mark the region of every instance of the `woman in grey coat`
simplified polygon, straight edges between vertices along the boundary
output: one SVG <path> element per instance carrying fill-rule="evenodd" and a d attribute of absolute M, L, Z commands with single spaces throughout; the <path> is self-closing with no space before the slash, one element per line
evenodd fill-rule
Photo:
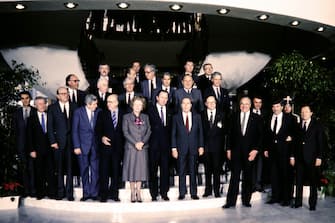
<path fill-rule="evenodd" d="M 129 181 L 131 190 L 131 202 L 142 202 L 141 195 L 141 183 L 148 180 L 148 144 L 151 133 L 151 130 L 148 116 L 146 114 L 142 114 L 142 110 L 144 109 L 145 105 L 145 100 L 143 97 L 135 96 L 132 101 L 130 105 L 133 111 L 134 112 L 124 115 L 123 120 L 123 131 L 125 139 L 125 149 L 123 165 L 123 181 Z"/>

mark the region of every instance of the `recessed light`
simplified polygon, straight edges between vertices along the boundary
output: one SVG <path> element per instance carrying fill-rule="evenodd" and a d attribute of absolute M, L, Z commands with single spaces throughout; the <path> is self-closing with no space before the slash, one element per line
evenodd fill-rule
<path fill-rule="evenodd" d="M 301 23 L 297 20 L 295 20 L 291 22 L 290 25 L 295 26 L 297 26 Z"/>
<path fill-rule="evenodd" d="M 325 28 L 321 26 L 317 28 L 318 33 L 319 32 L 323 32 L 325 29 Z"/>
<path fill-rule="evenodd" d="M 261 16 L 260 14 L 257 18 L 260 20 L 267 20 L 269 17 L 269 15 L 263 14 Z"/>
<path fill-rule="evenodd" d="M 176 11 L 177 11 L 181 10 L 183 6 L 178 4 L 174 4 L 169 6 L 171 10 Z"/>
<path fill-rule="evenodd" d="M 64 3 L 65 7 L 67 7 L 69 9 L 73 9 L 77 7 L 79 5 L 77 3 L 71 2 L 66 2 L 68 3 Z"/>
<path fill-rule="evenodd" d="M 231 11 L 230 10 L 225 8 L 220 8 L 222 9 L 218 9 L 217 12 L 217 13 L 222 15 L 223 14 L 227 14 Z"/>
<path fill-rule="evenodd" d="M 127 9 L 130 5 L 128 3 L 124 2 L 119 2 L 121 3 L 117 3 L 117 7 L 121 9 Z"/>
<path fill-rule="evenodd" d="M 26 8 L 26 6 L 20 3 L 16 4 L 15 8 L 18 10 L 22 10 Z"/>
<path fill-rule="evenodd" d="M 324 61 L 328 58 L 325 57 L 320 58 Z"/>

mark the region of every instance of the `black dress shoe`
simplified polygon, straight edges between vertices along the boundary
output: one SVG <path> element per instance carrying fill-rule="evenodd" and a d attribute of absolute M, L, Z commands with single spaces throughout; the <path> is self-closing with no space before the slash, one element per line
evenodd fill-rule
<path fill-rule="evenodd" d="M 315 211 L 316 209 L 316 207 L 314 206 L 310 206 L 309 209 L 311 211 Z"/>
<path fill-rule="evenodd" d="M 215 198 L 220 198 L 222 196 L 219 194 L 215 194 Z"/>
<path fill-rule="evenodd" d="M 165 201 L 169 201 L 170 200 L 168 196 L 162 196 L 162 199 Z"/>
<path fill-rule="evenodd" d="M 83 197 L 79 200 L 83 202 L 89 199 L 89 197 Z"/>
<path fill-rule="evenodd" d="M 185 195 L 179 195 L 178 200 L 184 200 L 185 199 Z"/>
<path fill-rule="evenodd" d="M 98 197 L 94 196 L 96 197 L 90 197 L 92 200 L 97 201 L 98 199 Z"/>
<path fill-rule="evenodd" d="M 100 198 L 100 202 L 104 203 L 107 202 L 107 198 Z"/>
<path fill-rule="evenodd" d="M 276 200 L 270 199 L 270 200 L 265 203 L 267 204 L 271 204 L 278 203 L 278 201 Z"/>
<path fill-rule="evenodd" d="M 117 197 L 112 199 L 116 202 L 120 202 L 120 199 Z"/>
<path fill-rule="evenodd" d="M 199 197 L 197 195 L 193 195 L 192 194 L 191 199 L 195 200 L 199 200 Z"/>
<path fill-rule="evenodd" d="M 226 204 L 221 207 L 224 209 L 228 209 L 232 207 L 235 207 L 235 205 L 232 205 Z"/>
<path fill-rule="evenodd" d="M 68 199 L 67 197 L 68 201 L 74 201 L 74 197 L 68 197 Z"/>
<path fill-rule="evenodd" d="M 288 201 L 284 201 L 279 204 L 282 206 L 289 206 L 290 204 L 290 202 Z"/>
<path fill-rule="evenodd" d="M 152 201 L 157 201 L 157 197 L 152 197 Z"/>
<path fill-rule="evenodd" d="M 291 207 L 295 208 L 299 208 L 302 207 L 302 204 L 295 204 L 295 205 Z"/>
<path fill-rule="evenodd" d="M 249 208 L 253 206 L 249 203 L 244 203 L 243 205 L 244 207 L 248 207 Z"/>
<path fill-rule="evenodd" d="M 201 196 L 204 197 L 212 196 L 211 195 L 211 193 L 205 193 Z"/>
<path fill-rule="evenodd" d="M 43 195 L 39 195 L 35 197 L 37 198 L 35 199 L 40 200 L 44 198 L 44 196 Z"/>

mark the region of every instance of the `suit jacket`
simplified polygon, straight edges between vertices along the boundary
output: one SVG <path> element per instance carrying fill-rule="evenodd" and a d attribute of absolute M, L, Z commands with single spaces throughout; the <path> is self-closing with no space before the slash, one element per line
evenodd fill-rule
<path fill-rule="evenodd" d="M 289 154 L 287 154 L 292 156 L 291 142 L 286 140 L 287 139 L 289 135 L 292 139 L 294 136 L 294 122 L 291 116 L 288 115 L 283 113 L 282 124 L 277 134 L 274 134 L 271 129 L 271 123 L 272 115 L 268 118 L 269 122 L 266 125 L 265 150 L 270 152 L 270 154 L 273 153 L 273 157 L 277 156 L 276 150 L 273 150 L 277 147 L 287 148 Z"/>
<path fill-rule="evenodd" d="M 37 156 L 49 154 L 47 153 L 52 152 L 50 145 L 49 139 L 48 138 L 48 134 L 43 132 L 42 125 L 41 125 L 37 111 L 34 111 L 29 118 L 27 124 L 27 150 L 30 152 L 36 151 L 37 155 Z M 47 116 L 45 116 L 45 117 L 47 121 Z"/>
<path fill-rule="evenodd" d="M 93 94 L 97 97 L 98 101 L 98 107 L 102 109 L 102 110 L 106 110 L 107 108 L 107 97 L 112 93 L 106 92 L 105 94 L 104 101 L 100 96 L 98 90 L 95 90 L 97 91 Z"/>
<path fill-rule="evenodd" d="M 261 120 L 259 116 L 255 114 L 250 111 L 250 115 L 247 124 L 245 134 L 244 136 L 242 135 L 241 126 L 240 112 L 235 113 L 232 118 L 231 129 L 229 135 L 228 150 L 231 150 L 232 160 L 236 160 L 241 156 L 246 159 L 247 159 L 249 153 L 253 150 L 260 150 L 261 148 L 263 136 L 263 132 Z"/>
<path fill-rule="evenodd" d="M 122 111 L 119 107 L 117 120 L 117 124 L 116 128 L 114 128 L 111 111 L 107 110 L 101 111 L 98 115 L 97 123 L 95 128 L 99 144 L 101 149 L 112 149 L 109 151 L 114 152 L 121 152 L 123 149 L 124 142 L 124 138 L 122 130 L 122 121 L 124 113 L 123 109 Z M 110 142 L 111 146 L 106 145 L 101 142 L 101 138 L 104 136 L 108 137 L 111 141 Z"/>
<path fill-rule="evenodd" d="M 225 113 L 221 112 L 217 108 L 215 113 L 214 122 L 211 128 L 210 123 L 208 117 L 207 109 L 202 112 L 201 117 L 202 115 L 202 121 L 204 137 L 205 152 L 222 152 L 224 148 L 224 137 L 226 133 L 225 129 L 227 128 L 226 123 Z"/>
<path fill-rule="evenodd" d="M 17 109 L 13 115 L 13 118 L 14 132 L 16 140 L 16 144 L 17 152 L 22 155 L 28 152 L 26 148 L 26 131 L 27 127 L 23 117 L 23 108 L 21 107 Z M 35 111 L 36 113 L 36 109 L 33 107 L 31 107 L 30 114 L 31 116 Z"/>
<path fill-rule="evenodd" d="M 204 91 L 203 96 L 203 100 L 205 101 L 208 96 L 213 96 L 216 98 L 217 102 L 217 108 L 221 111 L 225 111 L 225 112 L 229 111 L 230 101 L 228 93 L 228 90 L 224 88 L 220 87 L 220 96 L 217 100 L 216 95 L 216 94 L 212 86 L 212 85 Z"/>
<path fill-rule="evenodd" d="M 192 111 L 194 111 L 198 113 L 201 113 L 204 109 L 204 105 L 201 93 L 199 89 L 193 88 L 192 89 L 190 94 L 187 93 L 184 89 L 185 88 L 180 88 L 175 91 L 174 99 L 175 105 L 175 112 L 177 112 L 181 110 L 180 106 L 181 104 L 182 99 L 186 97 L 190 97 L 192 102 Z"/>
<path fill-rule="evenodd" d="M 149 92 L 149 80 L 145 80 L 141 82 L 141 87 L 143 96 L 150 102 L 154 99 L 150 97 Z M 161 86 L 162 83 L 160 78 L 156 77 L 156 89 L 160 86 Z M 152 89 L 152 96 L 154 93 L 154 89 Z"/>
<path fill-rule="evenodd" d="M 131 109 L 130 104 L 127 104 L 127 93 L 123 93 L 118 96 L 119 106 L 121 109 L 127 113 L 132 112 L 132 107 Z M 142 94 L 137 92 L 134 92 L 134 96 L 142 96 Z"/>
<path fill-rule="evenodd" d="M 170 86 L 168 98 L 168 107 L 173 109 L 174 107 L 174 96 L 176 89 L 175 87 Z M 159 91 L 162 90 L 162 85 L 161 85 L 155 89 L 154 92 L 154 97 L 152 101 L 152 104 L 155 105 L 156 103 L 156 96 L 157 96 Z"/>
<path fill-rule="evenodd" d="M 149 143 L 150 145 L 149 150 L 152 152 L 158 151 L 167 153 L 170 154 L 171 134 L 172 110 L 167 107 L 169 106 L 166 106 L 166 120 L 165 127 L 163 124 L 160 117 L 160 111 L 157 110 L 156 104 L 152 105 L 148 108 L 148 113 L 152 132 Z"/>
<path fill-rule="evenodd" d="M 322 126 L 316 119 L 312 118 L 310 123 L 306 132 L 303 129 L 301 123 L 297 125 L 297 133 L 295 138 L 294 155 L 297 162 L 301 162 L 310 165 L 314 165 L 316 158 L 324 159 L 324 153 L 326 145 L 325 134 Z"/>
<path fill-rule="evenodd" d="M 118 80 L 110 75 L 109 74 L 108 80 L 108 84 L 109 88 L 112 88 L 112 93 L 115 94 L 120 94 L 122 91 L 121 87 L 122 85 Z M 99 75 L 99 77 L 91 81 L 90 82 L 89 92 L 93 94 L 95 94 L 96 91 L 97 93 L 97 84 L 100 77 Z"/>
<path fill-rule="evenodd" d="M 72 134 L 71 133 L 71 127 L 72 123 L 73 111 L 77 108 L 77 104 L 72 103 L 69 104 L 69 117 L 67 120 L 61 109 L 60 105 L 58 101 L 55 102 L 48 107 L 47 124 L 47 130 L 50 143 L 51 144 L 58 143 L 59 149 L 65 149 L 66 144 L 67 142 L 67 137 Z"/>
<path fill-rule="evenodd" d="M 87 155 L 90 151 L 92 149 L 96 149 L 96 138 L 95 131 L 94 131 L 98 114 L 102 110 L 99 108 L 97 108 L 94 113 L 93 120 L 93 128 L 91 125 L 86 110 L 86 106 L 81 106 L 74 111 L 72 125 L 72 134 L 73 148 L 80 148 L 83 155 Z"/>
<path fill-rule="evenodd" d="M 85 100 L 86 94 L 85 92 L 80 90 L 76 90 L 77 92 L 77 102 L 72 101 L 71 94 L 70 97 L 70 102 L 75 103 L 76 103 L 78 107 L 85 105 Z"/>
<path fill-rule="evenodd" d="M 182 112 L 178 112 L 177 114 L 173 116 L 172 126 L 171 147 L 172 148 L 177 148 L 178 153 L 182 155 L 186 155 L 188 152 L 192 155 L 197 155 L 198 153 L 198 148 L 204 146 L 203 133 L 202 124 L 200 115 L 195 113 L 196 112 L 192 112 L 192 124 L 190 132 L 187 132 L 186 128 L 185 127 L 183 119 Z"/>
<path fill-rule="evenodd" d="M 201 90 L 202 94 L 204 95 L 206 89 L 207 89 L 212 86 L 212 82 L 211 80 L 207 78 L 205 74 L 200 74 L 202 75 L 198 76 L 198 80 L 197 85 L 198 89 Z M 205 97 L 204 98 L 205 100 Z"/>

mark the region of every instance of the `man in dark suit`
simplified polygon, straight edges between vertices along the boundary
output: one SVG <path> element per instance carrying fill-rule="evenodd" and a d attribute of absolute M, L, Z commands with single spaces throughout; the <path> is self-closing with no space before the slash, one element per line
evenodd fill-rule
<path fill-rule="evenodd" d="M 72 145 L 71 131 L 72 119 L 73 111 L 77 108 L 76 104 L 69 102 L 69 98 L 68 91 L 66 87 L 59 87 L 57 90 L 57 97 L 58 101 L 49 106 L 48 110 L 47 129 L 49 140 L 52 148 L 54 152 L 56 180 L 57 188 L 57 192 L 56 199 L 61 200 L 65 195 L 69 201 L 74 201 L 73 192 L 73 184 L 72 163 L 73 149 Z M 66 187 L 64 193 L 64 180 L 63 171 L 67 175 L 66 180 Z"/>
<path fill-rule="evenodd" d="M 227 151 L 227 159 L 231 161 L 231 175 L 227 197 L 226 204 L 221 208 L 226 208 L 235 207 L 239 189 L 240 175 L 242 170 L 242 205 L 246 207 L 251 207 L 250 203 L 252 192 L 252 171 L 255 157 L 260 149 L 263 134 L 262 130 L 261 121 L 259 116 L 251 112 L 251 101 L 249 97 L 242 97 L 240 100 L 240 111 L 233 116 Z"/>
<path fill-rule="evenodd" d="M 290 205 L 291 197 L 291 183 L 292 169 L 290 166 L 290 157 L 292 154 L 292 147 L 291 143 L 293 135 L 293 130 L 294 124 L 292 118 L 286 114 L 282 113 L 283 107 L 282 103 L 281 105 L 281 100 L 275 100 L 272 105 L 272 109 L 273 113 L 271 118 L 266 125 L 265 129 L 266 133 L 264 155 L 269 159 L 271 166 L 271 182 L 272 194 L 271 199 L 267 202 L 268 204 L 279 203 L 283 206 L 287 206 Z"/>
<path fill-rule="evenodd" d="M 107 104 L 108 110 L 105 110 L 99 113 L 96 128 L 97 137 L 98 137 L 100 157 L 100 202 L 106 202 L 109 195 L 108 187 L 109 185 L 109 176 L 111 176 L 111 196 L 114 201 L 120 201 L 119 196 L 118 185 L 120 173 L 120 169 L 121 161 L 123 157 L 124 138 L 122 130 L 122 119 L 124 112 L 119 106 L 118 97 L 116 94 L 108 95 Z"/>
<path fill-rule="evenodd" d="M 24 196 L 35 196 L 34 173 L 33 166 L 33 162 L 29 154 L 29 152 L 26 146 L 26 137 L 27 123 L 28 119 L 32 113 L 36 111 L 36 109 L 30 106 L 31 96 L 28 91 L 24 91 L 19 94 L 22 103 L 22 107 L 18 108 L 15 112 L 13 116 L 13 120 L 14 132 L 16 140 L 16 147 L 19 159 L 21 164 L 20 173 L 20 177 L 22 177 L 22 181 L 24 189 Z"/>
<path fill-rule="evenodd" d="M 161 90 L 167 91 L 168 93 L 168 99 L 167 106 L 172 109 L 173 109 L 174 103 L 174 96 L 176 88 L 171 86 L 171 74 L 168 72 L 164 72 L 166 73 L 163 73 L 162 81 L 162 85 L 158 86 L 159 87 L 155 89 L 154 94 L 155 98 L 154 96 L 153 104 L 156 104 L 156 97 Z"/>
<path fill-rule="evenodd" d="M 204 95 L 206 89 L 212 86 L 212 78 L 213 68 L 212 64 L 208 63 L 205 63 L 202 67 L 204 71 L 204 73 L 198 76 L 198 81 L 197 86 L 200 91 L 201 91 L 202 95 Z"/>
<path fill-rule="evenodd" d="M 228 112 L 229 110 L 230 102 L 229 98 L 228 91 L 227 89 L 221 87 L 222 80 L 222 76 L 221 73 L 217 72 L 214 72 L 211 77 L 211 81 L 212 83 L 209 88 L 206 89 L 203 94 L 204 98 L 206 98 L 209 96 L 213 96 L 215 97 L 217 102 L 217 106 L 215 107 L 221 111 Z"/>
<path fill-rule="evenodd" d="M 185 197 L 186 191 L 186 163 L 188 163 L 188 169 L 190 176 L 190 190 L 191 198 L 195 200 L 200 199 L 197 195 L 196 171 L 198 155 L 203 155 L 204 151 L 203 131 L 202 127 L 201 116 L 195 112 L 191 111 L 192 107 L 192 103 L 190 98 L 184 97 L 186 98 L 181 99 L 181 111 L 173 116 L 171 141 L 172 155 L 177 161 L 178 165 L 179 185 L 179 195 L 178 199 L 182 201 Z"/>
<path fill-rule="evenodd" d="M 99 173 L 98 168 L 99 164 L 97 144 L 97 140 L 95 132 L 95 128 L 97 117 L 101 109 L 96 107 L 98 102 L 96 96 L 91 94 L 87 94 L 85 98 L 85 106 L 82 106 L 75 110 L 73 116 L 72 132 L 72 136 L 74 152 L 78 157 L 78 159 L 82 181 L 83 189 L 83 196 L 80 201 L 85 201 L 90 198 L 96 201 L 98 194 L 98 183 Z"/>
<path fill-rule="evenodd" d="M 152 132 L 149 143 L 149 169 L 150 175 L 149 183 L 150 193 L 153 201 L 157 201 L 158 191 L 158 175 L 157 177 L 158 165 L 160 168 L 160 181 L 159 185 L 160 189 L 160 194 L 163 200 L 169 201 L 167 194 L 169 189 L 169 164 L 170 152 L 171 128 L 172 112 L 167 105 L 168 99 L 168 91 L 160 90 L 156 97 L 156 104 L 149 106 L 148 113 Z"/>
<path fill-rule="evenodd" d="M 119 94 L 121 92 L 120 85 L 119 81 L 116 79 L 111 75 L 110 74 L 110 66 L 106 63 L 102 62 L 99 66 L 99 77 L 90 82 L 90 93 L 95 94 L 97 91 L 99 79 L 106 79 L 108 83 L 108 92 L 111 93 Z"/>
<path fill-rule="evenodd" d="M 152 103 L 152 101 L 154 97 L 154 90 L 159 86 L 162 84 L 160 79 L 156 77 L 156 71 L 157 73 L 156 66 L 152 64 L 146 64 L 144 67 L 145 77 L 146 75 L 146 80 L 142 81 L 141 83 L 141 87 L 143 96 L 147 99 L 148 103 Z"/>
<path fill-rule="evenodd" d="M 297 128 L 297 132 L 295 142 L 295 149 L 294 156 L 290 160 L 291 165 L 296 165 L 296 185 L 295 208 L 298 208 L 302 206 L 302 201 L 303 187 L 304 177 L 308 178 L 310 186 L 309 204 L 309 208 L 312 212 L 316 209 L 317 199 L 317 188 L 319 180 L 320 167 L 324 158 L 324 153 L 326 145 L 325 138 L 325 134 L 322 126 L 316 119 L 312 117 L 313 113 L 309 105 L 304 105 L 301 109 L 301 124 L 298 124 Z"/>
<path fill-rule="evenodd" d="M 135 86 L 139 84 L 144 80 L 145 80 L 145 78 L 142 72 L 141 71 L 141 63 L 138 61 L 133 61 L 131 67 L 135 72 L 136 73 L 135 82 Z"/>
<path fill-rule="evenodd" d="M 220 197 L 219 186 L 220 188 L 220 171 L 222 170 L 224 150 L 224 140 L 226 124 L 225 113 L 224 113 L 216 108 L 216 100 L 214 96 L 209 96 L 206 100 L 205 104 L 207 108 L 202 113 L 202 121 L 205 147 L 204 158 L 205 171 L 206 183 L 205 192 L 203 195 L 203 197 L 211 196 L 214 188 L 214 193 L 215 197 Z M 213 176 L 213 185 L 212 182 L 212 174 Z"/>
<path fill-rule="evenodd" d="M 108 91 L 108 81 L 105 79 L 99 79 L 97 85 L 98 87 L 95 93 L 92 93 L 97 97 L 98 101 L 98 107 L 102 109 L 103 110 L 107 109 L 107 97 L 111 94 Z"/>
<path fill-rule="evenodd" d="M 192 103 L 192 111 L 194 111 L 198 113 L 200 113 L 204 110 L 204 106 L 202 96 L 200 90 L 193 87 L 194 82 L 192 76 L 186 74 L 183 78 L 182 82 L 183 88 L 177 89 L 175 92 L 174 98 L 175 108 L 175 112 L 176 112 L 180 111 L 180 107 L 182 99 L 186 97 L 190 98 Z"/>
<path fill-rule="evenodd" d="M 69 74 L 66 78 L 66 86 L 68 87 L 69 97 L 70 102 L 75 103 L 76 103 L 78 107 L 81 106 L 83 106 L 85 104 L 84 102 L 86 94 L 84 91 L 79 90 L 79 83 L 80 81 L 78 77 L 74 74 Z"/>
<path fill-rule="evenodd" d="M 128 77 L 124 80 L 123 85 L 125 90 L 126 91 L 118 96 L 119 107 L 124 111 L 128 113 L 133 111 L 132 110 L 130 106 L 130 104 L 132 100 L 135 96 L 142 96 L 142 94 L 134 91 L 134 80 Z"/>
<path fill-rule="evenodd" d="M 47 102 L 46 98 L 40 97 L 36 97 L 34 101 L 36 106 L 37 112 L 32 112 L 28 120 L 27 127 L 27 147 L 31 157 L 34 159 L 35 180 L 36 190 L 36 196 L 38 200 L 44 198 L 44 196 L 48 196 L 50 198 L 54 198 L 56 193 L 55 182 L 55 178 L 53 164 L 53 152 L 48 138 L 47 131 L 47 115 L 46 111 L 47 107 Z"/>
<path fill-rule="evenodd" d="M 192 60 L 188 59 L 185 61 L 184 68 L 184 72 L 180 75 L 179 75 L 177 79 L 177 83 L 175 85 L 178 89 L 181 88 L 183 88 L 183 79 L 185 75 L 187 75 L 191 76 L 194 81 L 192 85 L 192 87 L 197 87 L 198 76 L 195 74 L 194 73 L 194 62 Z"/>

